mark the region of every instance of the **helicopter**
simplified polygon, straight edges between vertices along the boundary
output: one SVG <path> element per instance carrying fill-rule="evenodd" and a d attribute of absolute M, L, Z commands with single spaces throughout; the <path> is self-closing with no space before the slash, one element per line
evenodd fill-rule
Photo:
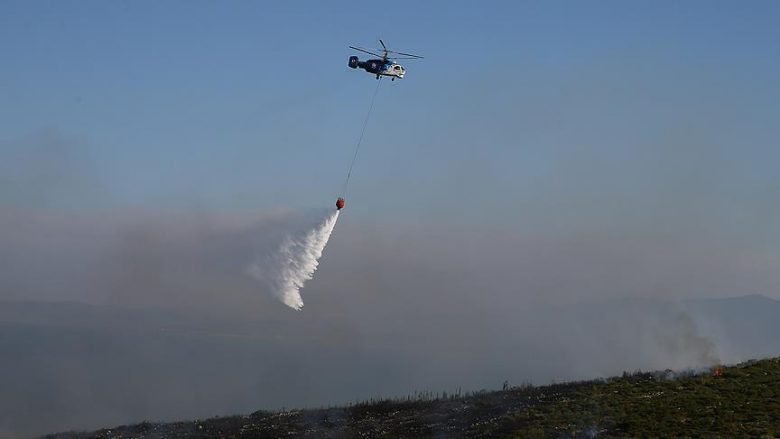
<path fill-rule="evenodd" d="M 367 72 L 376 75 L 377 81 L 382 76 L 389 76 L 393 82 L 396 78 L 403 79 L 406 72 L 406 69 L 395 61 L 399 59 L 422 59 L 422 56 L 388 50 L 384 42 L 380 39 L 378 39 L 383 49 L 377 49 L 377 51 L 384 51 L 383 56 L 376 53 L 359 47 L 349 46 L 349 48 L 381 58 L 382 59 L 369 59 L 365 61 L 360 61 L 358 56 L 350 56 L 348 63 L 349 67 L 354 69 L 361 68 Z M 402 56 L 387 56 L 390 54 L 400 55 Z"/>

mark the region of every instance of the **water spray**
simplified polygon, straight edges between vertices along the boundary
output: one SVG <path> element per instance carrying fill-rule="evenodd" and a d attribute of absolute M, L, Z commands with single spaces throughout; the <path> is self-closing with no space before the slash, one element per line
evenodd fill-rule
<path fill-rule="evenodd" d="M 269 287 L 271 294 L 286 305 L 296 310 L 300 310 L 304 304 L 300 294 L 301 289 L 307 281 L 312 279 L 316 270 L 325 247 L 333 231 L 341 210 L 337 210 L 328 214 L 312 228 L 298 234 L 292 234 L 285 236 L 281 244 L 276 251 L 252 264 L 248 269 L 249 274 Z"/>

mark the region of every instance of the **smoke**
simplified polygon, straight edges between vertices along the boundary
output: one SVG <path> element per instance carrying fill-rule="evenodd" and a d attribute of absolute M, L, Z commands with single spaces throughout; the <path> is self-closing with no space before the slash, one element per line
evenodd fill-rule
<path fill-rule="evenodd" d="M 288 306 L 299 311 L 303 306 L 300 290 L 308 280 L 312 279 L 324 250 L 332 233 L 339 215 L 339 210 L 328 214 L 313 227 L 300 233 L 286 235 L 276 251 L 258 259 L 247 268 L 248 273 L 256 279 L 266 284 L 270 290 L 272 295 Z"/>
<path fill-rule="evenodd" d="M 686 312 L 679 312 L 673 315 L 667 325 L 658 325 L 658 331 L 655 335 L 661 348 L 669 357 L 665 362 L 671 366 L 678 368 L 703 366 L 713 366 L 721 363 L 716 344 L 708 337 L 701 334 L 691 316 Z M 688 364 L 680 363 L 687 360 Z"/>

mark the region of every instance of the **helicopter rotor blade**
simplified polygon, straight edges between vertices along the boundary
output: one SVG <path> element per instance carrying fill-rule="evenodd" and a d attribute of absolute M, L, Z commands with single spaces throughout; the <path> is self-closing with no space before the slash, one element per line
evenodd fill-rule
<path fill-rule="evenodd" d="M 401 52 L 399 52 L 388 50 L 387 52 L 411 57 L 415 59 L 422 59 L 425 57 Z"/>
<path fill-rule="evenodd" d="M 422 59 L 425 57 L 421 56 L 407 53 L 394 51 L 387 49 L 385 44 L 383 40 L 379 39 L 380 44 L 382 45 L 383 49 L 375 49 L 369 50 L 364 48 L 352 46 L 348 46 L 349 48 L 375 56 L 380 57 L 386 60 L 389 59 Z M 389 54 L 395 54 L 403 56 L 401 57 L 389 56 Z M 384 55 L 376 53 L 380 51 L 384 52 Z"/>
<path fill-rule="evenodd" d="M 385 44 L 384 43 L 380 38 L 379 41 L 383 48 L 384 56 L 383 54 L 383 58 L 386 62 L 388 59 L 388 49 L 387 49 Z"/>
<path fill-rule="evenodd" d="M 349 48 L 375 56 L 379 57 L 383 57 L 383 56 L 365 49 L 360 48 L 352 46 L 348 46 Z"/>

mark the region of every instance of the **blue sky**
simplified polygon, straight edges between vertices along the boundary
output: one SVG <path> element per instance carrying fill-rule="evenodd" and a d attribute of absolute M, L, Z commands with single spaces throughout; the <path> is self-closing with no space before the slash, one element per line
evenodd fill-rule
<path fill-rule="evenodd" d="M 194 206 L 224 210 L 329 205 L 339 192 L 375 82 L 370 75 L 347 68 L 348 45 L 374 46 L 377 36 L 398 50 L 422 54 L 425 60 L 408 62 L 407 80 L 383 83 L 353 177 L 349 202 L 354 214 L 367 220 L 397 215 L 399 205 L 417 211 L 416 220 L 499 221 L 551 224 L 549 215 L 527 218 L 521 212 L 547 210 L 557 218 L 573 211 L 579 222 L 632 214 L 607 205 L 605 218 L 588 207 L 614 199 L 639 200 L 657 212 L 657 199 L 681 193 L 663 185 L 678 178 L 696 197 L 709 190 L 727 190 L 744 202 L 746 193 L 766 204 L 764 192 L 777 187 L 777 122 L 780 6 L 775 2 L 495 2 L 182 2 L 4 2 L 0 12 L 0 50 L 5 58 L 0 74 L 0 146 L 5 157 L 24 156 L 44 136 L 79 147 L 71 153 L 76 170 L 93 190 L 61 197 L 53 207 L 103 208 L 186 208 Z M 475 204 L 498 213 L 489 220 L 462 207 Z M 711 159 L 728 168 L 726 174 L 705 171 Z M 685 180 L 699 169 L 705 163 L 704 177 L 695 181 Z M 24 204 L 24 195 L 1 201 Z M 714 201 L 712 210 L 729 208 Z"/>
<path fill-rule="evenodd" d="M 780 300 L 780 1 L 372 1 L 350 2 L 294 1 L 0 0 L 0 300 L 75 301 L 131 307 L 167 307 L 198 321 L 216 319 L 215 334 L 204 332 L 196 351 L 221 361 L 195 370 L 190 349 L 169 349 L 151 329 L 165 314 L 136 314 L 127 320 L 144 338 L 127 338 L 124 319 L 116 322 L 122 336 L 96 329 L 108 352 L 47 319 L 43 348 L 24 338 L 18 343 L 32 358 L 8 369 L 14 382 L 60 386 L 51 418 L 76 421 L 72 411 L 91 405 L 86 418 L 103 426 L 175 415 L 191 419 L 288 405 L 325 404 L 425 390 L 477 389 L 529 381 L 613 374 L 626 370 L 674 367 L 697 349 L 687 349 L 690 327 L 610 312 L 598 338 L 564 313 L 534 306 L 622 298 L 678 299 L 763 294 Z M 382 82 L 341 216 L 315 276 L 303 289 L 304 312 L 287 310 L 245 272 L 249 264 L 276 247 L 275 240 L 335 204 L 377 82 L 370 74 L 348 68 L 349 45 L 374 47 L 380 37 L 393 49 L 423 55 L 426 59 L 407 62 L 406 80 Z M 139 397 L 101 399 L 104 380 L 114 378 L 143 392 Z M 223 335 L 239 319 L 249 319 L 247 346 Z M 729 341 L 701 327 L 696 340 L 711 340 L 729 363 Z M 112 352 L 135 352 L 140 345 L 148 364 L 117 361 Z M 32 392 L 24 385 L 0 400 L 14 408 Z M 37 352 L 63 356 L 63 361 L 41 362 Z M 244 366 L 252 378 L 218 364 Z M 169 403 L 190 395 L 193 390 L 193 405 Z M 158 413 L 153 400 L 172 408 Z M 99 369 L 110 358 L 110 375 Z"/>

